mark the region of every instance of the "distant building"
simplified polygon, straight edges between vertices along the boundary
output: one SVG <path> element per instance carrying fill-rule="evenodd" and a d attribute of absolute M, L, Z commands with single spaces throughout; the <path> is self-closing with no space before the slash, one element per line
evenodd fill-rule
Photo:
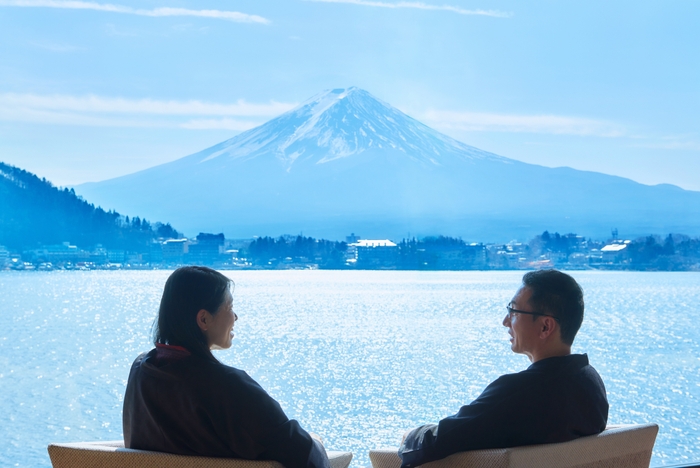
<path fill-rule="evenodd" d="M 579 267 L 587 265 L 589 262 L 589 257 L 584 253 L 576 252 L 569 255 L 568 260 L 569 264 Z"/>
<path fill-rule="evenodd" d="M 90 262 L 97 265 L 103 265 L 110 262 L 109 261 L 108 251 L 98 244 L 98 245 L 91 253 L 90 251 L 89 260 Z"/>
<path fill-rule="evenodd" d="M 577 252 L 583 252 L 587 250 L 588 246 L 588 242 L 584 236 L 573 234 L 569 234 L 566 236 L 569 240 L 569 244 L 572 251 Z"/>
<path fill-rule="evenodd" d="M 356 241 L 355 245 L 359 248 L 370 248 L 387 247 L 391 248 L 396 247 L 398 245 L 391 241 L 386 239 L 382 240 L 373 240 L 364 239 Z"/>
<path fill-rule="evenodd" d="M 416 257 L 418 260 L 418 268 L 425 269 L 448 270 L 463 270 L 482 269 L 486 267 L 486 250 L 484 245 L 475 243 L 471 244 L 458 243 L 453 242 L 426 244 L 416 250 Z"/>
<path fill-rule="evenodd" d="M 600 249 L 602 256 L 602 261 L 605 263 L 621 263 L 629 259 L 629 251 L 628 246 L 630 243 L 629 239 L 625 241 L 617 242 L 610 244 L 606 245 Z"/>
<path fill-rule="evenodd" d="M 472 243 L 467 245 L 463 251 L 463 255 L 467 264 L 471 264 L 471 268 L 478 269 L 484 269 L 487 264 L 487 251 L 485 245 L 481 243 Z"/>
<path fill-rule="evenodd" d="M 107 250 L 107 254 L 108 262 L 111 263 L 121 263 L 125 262 L 126 254 L 125 250 Z"/>
<path fill-rule="evenodd" d="M 130 252 L 126 254 L 125 261 L 130 264 L 135 265 L 139 265 L 144 263 L 143 254 L 134 252 Z"/>
<path fill-rule="evenodd" d="M 149 261 L 151 265 L 160 264 L 163 260 L 163 243 L 155 241 L 149 245 Z"/>
<path fill-rule="evenodd" d="M 345 253 L 345 263 L 350 266 L 355 266 L 357 262 L 357 251 L 356 244 L 352 243 L 354 244 L 348 244 Z"/>
<path fill-rule="evenodd" d="M 204 265 L 211 265 L 222 260 L 222 256 L 225 250 L 225 238 L 223 233 L 216 234 L 204 233 L 200 233 L 196 238 L 196 242 L 189 245 L 188 263 Z"/>
<path fill-rule="evenodd" d="M 47 245 L 31 251 L 29 253 L 33 261 L 44 262 L 50 262 L 56 264 L 66 263 L 69 262 L 74 263 L 82 261 L 89 261 L 90 257 L 90 253 L 86 251 L 78 249 L 78 247 L 69 243 L 71 242 L 63 242 L 62 244 L 52 245 Z"/>
<path fill-rule="evenodd" d="M 0 268 L 3 268 L 10 263 L 10 253 L 4 246 L 0 246 Z"/>
<path fill-rule="evenodd" d="M 353 233 L 352 233 L 348 236 L 346 236 L 346 243 L 349 244 L 353 244 L 359 241 L 360 239 L 361 238 Z"/>
<path fill-rule="evenodd" d="M 356 264 L 360 267 L 382 267 L 395 266 L 398 254 L 398 245 L 389 240 L 371 240 L 363 239 L 351 244 L 356 253 Z"/>
<path fill-rule="evenodd" d="M 184 263 L 185 256 L 188 252 L 188 247 L 189 241 L 185 238 L 181 239 L 172 239 L 164 241 L 162 245 L 162 257 L 164 262 L 169 263 L 181 264 Z"/>

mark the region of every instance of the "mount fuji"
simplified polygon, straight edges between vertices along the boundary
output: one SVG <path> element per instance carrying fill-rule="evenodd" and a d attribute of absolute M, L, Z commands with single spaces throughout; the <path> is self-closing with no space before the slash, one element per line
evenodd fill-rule
<path fill-rule="evenodd" d="M 148 218 L 166 220 L 189 235 L 199 232 L 223 232 L 229 237 L 250 237 L 257 235 L 299 234 L 338 239 L 354 231 L 365 237 L 397 238 L 440 234 L 458 236 L 471 240 L 509 240 L 515 237 L 524 238 L 548 229 L 599 237 L 608 235 L 612 227 L 629 236 L 674 232 L 700 235 L 700 192 L 686 191 L 671 185 L 646 186 L 624 178 L 566 168 L 550 168 L 523 163 L 478 149 L 441 134 L 356 87 L 325 91 L 283 115 L 198 153 L 126 176 L 76 187 L 77 192 L 91 202 L 117 211 L 141 213 Z"/>

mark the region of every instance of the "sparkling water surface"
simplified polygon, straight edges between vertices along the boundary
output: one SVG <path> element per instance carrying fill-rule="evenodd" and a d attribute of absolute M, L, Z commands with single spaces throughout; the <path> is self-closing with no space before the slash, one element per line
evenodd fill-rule
<path fill-rule="evenodd" d="M 370 448 L 395 447 L 404 431 L 425 422 L 435 422 L 475 398 L 487 384 L 503 373 L 520 371 L 530 365 L 526 357 L 510 352 L 509 337 L 501 324 L 507 304 L 519 286 L 523 272 L 276 271 L 227 271 L 235 282 L 234 309 L 239 316 L 232 349 L 215 353 L 222 362 L 245 370 L 279 401 L 290 418 L 298 419 L 306 429 L 321 434 L 328 449 L 354 452 L 353 467 L 369 466 L 367 453 Z M 51 442 L 107 440 L 121 439 L 121 406 L 130 364 L 137 355 L 151 348 L 150 330 L 169 271 L 57 272 L 0 272 L 0 466 L 50 467 L 46 446 Z M 671 465 L 700 459 L 700 273 L 573 272 L 586 293 L 586 317 L 573 351 L 587 353 L 608 387 L 611 424 L 656 422 L 660 427 L 651 466 Z"/>

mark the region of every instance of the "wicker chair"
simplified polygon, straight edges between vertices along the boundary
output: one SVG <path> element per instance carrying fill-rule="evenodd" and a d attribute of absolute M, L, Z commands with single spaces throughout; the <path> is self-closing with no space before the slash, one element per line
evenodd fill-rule
<path fill-rule="evenodd" d="M 424 464 L 422 468 L 643 468 L 648 468 L 654 443 L 658 432 L 658 424 L 644 424 L 642 425 L 631 425 L 609 426 L 600 434 L 562 443 L 537 445 L 500 449 L 477 450 L 454 454 L 444 459 Z M 396 450 L 372 450 L 369 454 L 373 468 L 400 468 L 401 462 Z"/>
<path fill-rule="evenodd" d="M 237 459 L 174 455 L 166 453 L 128 449 L 124 448 L 123 441 L 109 441 L 105 442 L 96 442 L 49 444 L 48 450 L 53 468 L 138 468 L 142 467 L 155 468 L 188 468 L 192 467 L 205 468 L 284 468 L 279 462 L 271 461 L 253 461 Z M 352 453 L 328 451 L 328 456 L 330 460 L 331 468 L 347 468 L 352 458 Z"/>

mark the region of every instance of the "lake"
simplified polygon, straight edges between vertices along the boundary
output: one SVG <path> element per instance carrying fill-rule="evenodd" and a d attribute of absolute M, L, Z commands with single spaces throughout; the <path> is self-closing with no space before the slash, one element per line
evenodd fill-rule
<path fill-rule="evenodd" d="M 298 419 L 306 429 L 322 434 L 328 449 L 355 452 L 354 467 L 369 466 L 368 449 L 397 446 L 404 430 L 453 414 L 501 374 L 525 369 L 530 364 L 526 357 L 511 353 L 508 334 L 501 324 L 507 304 L 519 286 L 523 272 L 315 271 L 225 271 L 235 282 L 234 310 L 240 316 L 232 349 L 215 354 L 222 362 L 245 370 L 279 401 L 289 417 Z M 169 271 L 0 272 L 0 415 L 0 466 L 50 467 L 46 446 L 51 442 L 121 439 L 121 406 L 130 365 L 137 355 L 152 348 L 150 330 Z M 574 352 L 586 352 L 606 384 L 610 405 L 609 424 L 656 422 L 660 427 L 651 466 L 662 466 L 700 460 L 700 273 L 572 272 L 586 293 L 586 317 L 574 345 Z"/>

